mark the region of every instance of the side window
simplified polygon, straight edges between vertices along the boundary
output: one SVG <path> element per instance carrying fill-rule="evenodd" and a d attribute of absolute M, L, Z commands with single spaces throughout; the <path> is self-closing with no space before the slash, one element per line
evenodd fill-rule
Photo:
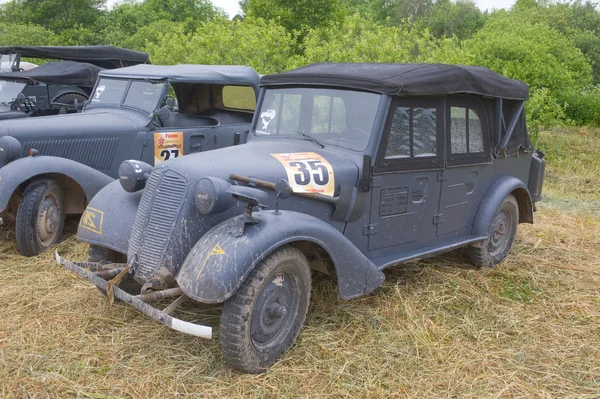
<path fill-rule="evenodd" d="M 393 114 L 388 141 L 385 154 L 385 159 L 400 159 L 434 157 L 437 155 L 437 108 L 413 107 L 395 107 Z"/>
<path fill-rule="evenodd" d="M 256 107 L 256 97 L 254 89 L 249 86 L 224 86 L 222 90 L 223 107 L 230 109 L 249 110 L 254 111 Z"/>
<path fill-rule="evenodd" d="M 450 112 L 450 149 L 452 154 L 465 154 L 480 153 L 484 152 L 482 122 L 475 110 L 463 107 L 451 107 Z"/>

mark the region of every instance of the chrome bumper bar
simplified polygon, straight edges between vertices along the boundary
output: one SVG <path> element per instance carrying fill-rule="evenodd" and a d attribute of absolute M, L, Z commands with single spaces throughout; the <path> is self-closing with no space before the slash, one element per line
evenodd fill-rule
<path fill-rule="evenodd" d="M 184 321 L 173 317 L 163 311 L 153 307 L 137 297 L 130 294 L 115 286 L 113 288 L 114 296 L 134 307 L 134 308 L 166 326 L 183 333 L 203 338 L 212 338 L 212 328 Z M 85 269 L 76 263 L 63 259 L 56 250 L 55 256 L 57 263 L 63 267 L 91 282 L 106 292 L 107 288 L 107 281 L 95 274 Z"/>

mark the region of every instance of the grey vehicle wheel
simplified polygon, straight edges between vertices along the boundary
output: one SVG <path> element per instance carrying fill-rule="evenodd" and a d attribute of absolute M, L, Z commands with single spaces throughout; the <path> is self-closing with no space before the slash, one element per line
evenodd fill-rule
<path fill-rule="evenodd" d="M 245 282 L 233 296 L 225 302 L 222 312 L 220 327 L 220 340 L 225 359 L 232 368 L 249 373 L 260 373 L 277 361 L 294 343 L 305 320 L 310 301 L 311 287 L 311 276 L 308 261 L 301 251 L 292 247 L 285 247 L 276 251 L 264 259 L 251 273 Z"/>
<path fill-rule="evenodd" d="M 18 208 L 16 222 L 16 236 L 18 251 L 25 256 L 34 256 L 39 254 L 60 241 L 65 218 L 62 188 L 53 179 L 37 179 L 28 184 L 23 194 Z"/>
<path fill-rule="evenodd" d="M 503 261 L 507 257 L 509 252 L 512 247 L 516 234 L 519 214 L 518 203 L 513 195 L 508 195 L 501 204 L 492 222 L 488 238 L 483 243 L 475 244 L 470 247 L 470 257 L 473 264 L 478 267 L 492 267 Z"/>
<path fill-rule="evenodd" d="M 108 248 L 92 245 L 89 246 L 88 253 L 88 262 L 97 262 L 106 261 L 114 263 L 127 263 L 127 256 L 121 253 L 112 250 Z M 119 285 L 119 288 L 131 294 L 136 295 L 141 292 L 141 285 L 128 274 L 123 279 Z M 105 290 L 98 288 L 98 289 L 103 296 L 107 296 Z M 115 297 L 115 301 L 119 301 L 121 300 Z"/>

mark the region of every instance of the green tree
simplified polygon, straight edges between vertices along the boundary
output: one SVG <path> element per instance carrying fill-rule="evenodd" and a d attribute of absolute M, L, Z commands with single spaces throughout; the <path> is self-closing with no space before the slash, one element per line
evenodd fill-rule
<path fill-rule="evenodd" d="M 455 36 L 461 39 L 471 38 L 477 31 L 483 27 L 487 18 L 487 14 L 481 11 L 472 0 L 459 0 L 455 2 L 448 0 L 439 0 L 432 6 L 431 17 L 419 20 L 421 26 L 428 28 L 433 35 L 437 37 L 453 37 Z"/>
<path fill-rule="evenodd" d="M 270 22 L 275 23 L 284 27 L 290 32 L 295 32 L 302 37 L 311 28 L 324 27 L 334 24 L 342 18 L 344 10 L 341 0 L 248 0 L 240 3 L 242 10 L 248 18 L 260 18 Z"/>
<path fill-rule="evenodd" d="M 592 72 L 591 67 L 581 50 L 574 46 L 571 40 L 542 22 L 526 18 L 516 13 L 508 13 L 503 11 L 494 13 L 483 28 L 471 39 L 463 43 L 463 47 L 467 47 L 473 50 L 476 55 L 476 63 L 487 67 L 508 77 L 523 80 L 533 89 L 546 88 L 550 89 L 553 95 L 575 88 L 584 87 L 592 81 Z"/>
<path fill-rule="evenodd" d="M 31 46 L 50 45 L 57 45 L 57 40 L 56 35 L 52 32 L 40 26 L 32 25 L 26 25 L 7 23 L 0 23 L 0 45 L 4 46 L 15 45 Z"/>
<path fill-rule="evenodd" d="M 159 36 L 155 42 L 147 42 L 146 50 L 150 52 L 152 62 L 159 64 L 173 64 L 182 63 L 228 65 L 249 65 L 255 68 L 259 73 L 273 73 L 283 71 L 286 67 L 288 60 L 291 56 L 294 43 L 290 34 L 282 27 L 262 20 L 249 17 L 242 21 L 230 21 L 218 19 L 201 24 L 195 31 L 187 33 L 184 26 L 180 24 L 167 32 Z"/>
<path fill-rule="evenodd" d="M 390 63 L 411 62 L 439 62 L 469 64 L 473 62 L 473 56 L 462 48 L 457 40 L 447 39 L 439 40 L 435 38 L 426 30 L 421 30 L 409 25 L 398 27 L 385 26 L 361 16 L 357 13 L 346 18 L 341 24 L 325 28 L 311 30 L 307 36 L 304 45 L 304 54 L 294 58 L 291 62 L 291 66 L 299 66 L 307 63 L 322 62 L 386 62 Z"/>
<path fill-rule="evenodd" d="M 94 24 L 97 18 L 101 16 L 106 5 L 106 0 L 12 0 L 4 5 L 2 9 L 2 16 L 4 21 L 25 24 L 36 24 L 42 26 L 55 32 L 60 32 L 64 30 L 72 28 L 78 25 L 90 26 Z"/>

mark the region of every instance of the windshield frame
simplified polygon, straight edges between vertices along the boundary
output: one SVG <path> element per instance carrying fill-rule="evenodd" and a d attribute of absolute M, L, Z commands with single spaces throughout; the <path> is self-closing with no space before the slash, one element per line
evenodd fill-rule
<path fill-rule="evenodd" d="M 254 139 L 277 139 L 309 141 L 315 142 L 315 145 L 324 145 L 327 147 L 350 151 L 353 153 L 370 153 L 378 141 L 382 124 L 381 119 L 382 115 L 387 115 L 387 107 L 389 104 L 389 96 L 385 95 L 381 93 L 367 90 L 360 90 L 343 86 L 313 84 L 307 85 L 293 84 L 295 85 L 279 85 L 271 87 L 267 86 L 262 88 L 258 99 L 255 113 L 250 131 L 250 136 Z M 348 146 L 338 145 L 334 142 L 319 137 L 319 134 L 314 134 L 310 132 L 296 132 L 289 134 L 273 135 L 257 134 L 257 127 L 261 120 L 260 116 L 267 91 L 276 91 L 282 89 L 313 89 L 336 90 L 342 92 L 349 92 L 370 94 L 377 95 L 376 105 L 368 141 L 365 142 L 364 148 L 360 149 L 351 148 Z"/>
<path fill-rule="evenodd" d="M 100 76 L 97 80 L 93 88 L 89 99 L 85 104 L 83 110 L 89 109 L 110 108 L 114 108 L 131 110 L 139 112 L 145 115 L 151 115 L 159 108 L 165 97 L 168 86 L 168 79 L 129 78 L 115 77 L 104 77 Z M 156 105 L 153 111 L 149 112 L 143 109 L 128 104 L 124 104 L 130 89 L 133 82 L 163 83 L 163 87 L 162 89 Z M 127 82 L 119 103 L 102 103 L 96 104 L 92 102 L 93 95 L 102 79 L 127 81 Z"/>

